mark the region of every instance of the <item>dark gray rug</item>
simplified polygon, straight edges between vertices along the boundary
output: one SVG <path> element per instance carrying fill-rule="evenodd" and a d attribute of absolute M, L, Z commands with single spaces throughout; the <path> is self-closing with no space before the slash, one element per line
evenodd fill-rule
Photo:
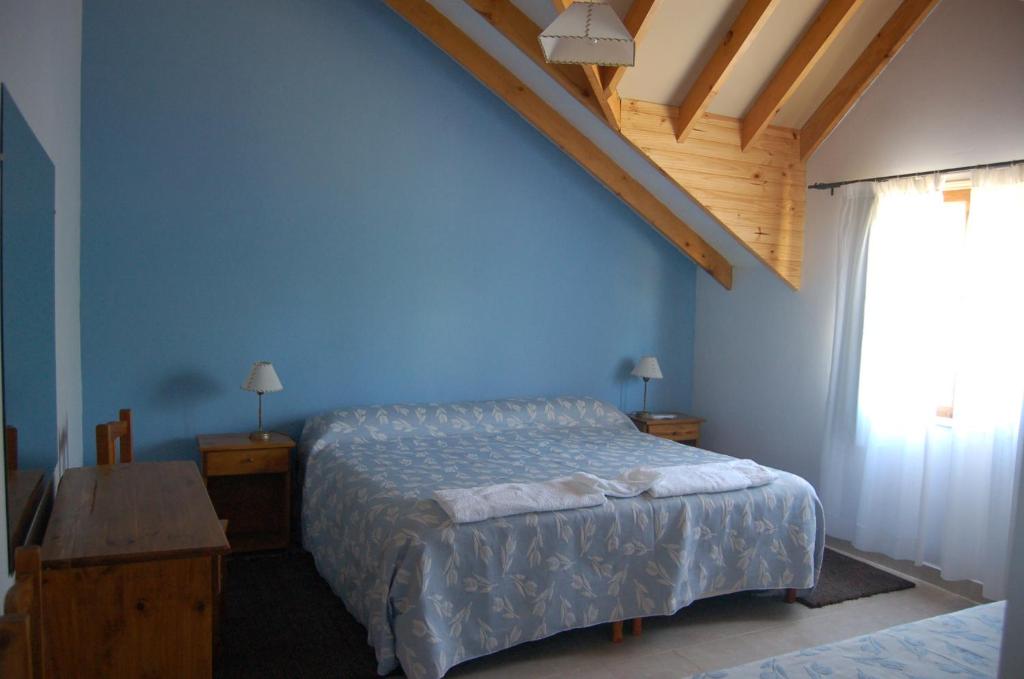
<path fill-rule="evenodd" d="M 376 677 L 376 660 L 372 649 L 367 642 L 367 632 L 348 612 L 316 570 L 311 555 L 297 547 L 281 552 L 229 556 L 227 560 L 220 647 L 215 664 L 215 678 L 220 679 L 317 679 L 321 678 L 368 679 Z"/>
<path fill-rule="evenodd" d="M 376 676 L 376 660 L 365 630 L 348 612 L 316 570 L 311 555 L 296 546 L 286 551 L 232 556 L 227 559 L 221 641 L 214 674 L 217 679 L 253 679 L 262 678 L 301 679 L 370 679 Z M 802 592 L 798 600 L 808 607 L 818 607 L 856 598 L 913 587 L 913 583 L 826 548 L 820 580 L 815 590 Z M 697 609 L 719 605 L 727 599 L 765 596 L 761 593 L 745 592 L 720 598 L 695 602 L 692 608 L 681 611 L 679 616 L 687 616 Z"/>
<path fill-rule="evenodd" d="M 814 589 L 801 591 L 797 599 L 802 604 L 811 608 L 817 608 L 850 600 L 907 589 L 915 587 L 914 583 L 868 564 L 827 548 L 824 553 L 823 565 L 818 583 Z"/>

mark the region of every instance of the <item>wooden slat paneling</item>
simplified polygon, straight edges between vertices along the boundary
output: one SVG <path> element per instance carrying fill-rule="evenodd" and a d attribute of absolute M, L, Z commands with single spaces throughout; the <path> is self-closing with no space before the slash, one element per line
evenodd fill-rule
<path fill-rule="evenodd" d="M 741 121 L 720 116 L 703 116 L 684 143 L 676 142 L 672 123 L 678 114 L 674 107 L 631 100 L 623 100 L 622 134 L 640 149 L 741 241 L 762 261 L 794 288 L 800 287 L 806 195 L 805 166 L 799 155 L 799 138 L 795 130 L 770 127 L 745 151 L 740 150 Z"/>
<path fill-rule="evenodd" d="M 389 7 L 427 37 L 576 161 L 694 261 L 727 289 L 732 286 L 732 266 L 727 260 L 595 144 L 488 53 L 479 46 L 426 0 L 385 0 Z"/>

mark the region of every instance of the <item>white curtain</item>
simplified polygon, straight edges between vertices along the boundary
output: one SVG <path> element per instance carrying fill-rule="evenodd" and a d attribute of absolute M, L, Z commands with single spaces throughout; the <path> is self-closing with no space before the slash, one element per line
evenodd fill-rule
<path fill-rule="evenodd" d="M 853 481 L 859 479 L 863 471 L 862 456 L 858 455 L 854 445 L 857 419 L 857 396 L 859 383 L 869 228 L 874 218 L 877 202 L 874 184 L 863 183 L 844 186 L 836 190 L 836 197 L 841 201 L 836 268 L 837 273 L 836 313 L 826 418 L 821 500 L 824 506 L 828 534 L 852 540 L 860 487 Z"/>
<path fill-rule="evenodd" d="M 840 285 L 829 402 L 822 491 L 830 533 L 852 541 L 859 548 L 937 566 L 947 579 L 972 579 L 982 583 L 987 597 L 1000 598 L 1005 590 L 1007 550 L 1024 391 L 1024 268 L 1019 263 L 1024 247 L 1024 168 L 975 172 L 968 224 L 964 229 L 963 204 L 944 202 L 938 176 L 900 180 L 877 184 L 872 208 L 863 222 L 868 247 L 848 249 L 842 241 L 840 256 L 848 269 L 862 274 L 853 285 Z M 953 418 L 937 418 L 938 406 L 953 405 Z M 841 324 L 839 319 L 862 318 L 862 329 L 854 323 Z"/>

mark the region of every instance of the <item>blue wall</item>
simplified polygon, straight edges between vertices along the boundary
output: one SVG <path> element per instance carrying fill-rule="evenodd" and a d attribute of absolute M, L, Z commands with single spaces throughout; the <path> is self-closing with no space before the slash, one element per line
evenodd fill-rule
<path fill-rule="evenodd" d="M 456 64 L 380 3 L 363 0 L 183 0 L 143 3 L 127 0 L 89 0 L 84 9 L 82 315 L 86 432 L 128 406 L 135 410 L 140 457 L 154 459 L 193 455 L 196 433 L 254 429 L 256 397 L 239 389 L 252 360 L 273 360 L 286 390 L 264 398 L 269 426 L 297 434 L 305 416 L 332 407 L 380 402 L 471 399 L 521 395 L 590 394 L 630 409 L 640 407 L 640 383 L 627 378 L 632 359 L 645 352 L 657 353 L 668 378 L 651 386 L 653 406 L 685 408 L 690 404 L 693 351 L 695 266 L 622 203 Z"/>

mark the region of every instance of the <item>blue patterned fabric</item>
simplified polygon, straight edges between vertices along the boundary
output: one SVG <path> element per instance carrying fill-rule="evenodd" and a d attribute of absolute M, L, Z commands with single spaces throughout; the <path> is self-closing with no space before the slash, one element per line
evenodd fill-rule
<path fill-rule="evenodd" d="M 994 679 L 997 675 L 1006 602 L 997 602 L 886 629 L 876 633 L 763 660 L 725 670 L 694 675 L 691 679 L 785 679 L 808 678 L 812 679 L 848 677 L 860 679 L 933 679 L 950 676 Z"/>
<path fill-rule="evenodd" d="M 351 612 L 368 630 L 368 641 L 375 649 L 381 675 L 400 665 L 411 679 L 437 679 L 455 664 L 568 629 L 642 616 L 671 614 L 698 598 L 742 590 L 812 587 L 820 568 L 824 539 L 822 511 L 814 489 L 802 478 L 782 472 L 770 485 L 735 492 L 655 499 L 646 497 L 612 500 L 598 507 L 559 512 L 532 513 L 468 524 L 454 524 L 430 496 L 433 490 L 517 481 L 542 481 L 584 470 L 610 479 L 636 465 L 664 466 L 732 458 L 639 433 L 624 414 L 609 404 L 588 397 L 407 406 L 397 405 L 335 411 L 307 420 L 299 449 L 304 473 L 303 538 L 320 571 Z"/>

